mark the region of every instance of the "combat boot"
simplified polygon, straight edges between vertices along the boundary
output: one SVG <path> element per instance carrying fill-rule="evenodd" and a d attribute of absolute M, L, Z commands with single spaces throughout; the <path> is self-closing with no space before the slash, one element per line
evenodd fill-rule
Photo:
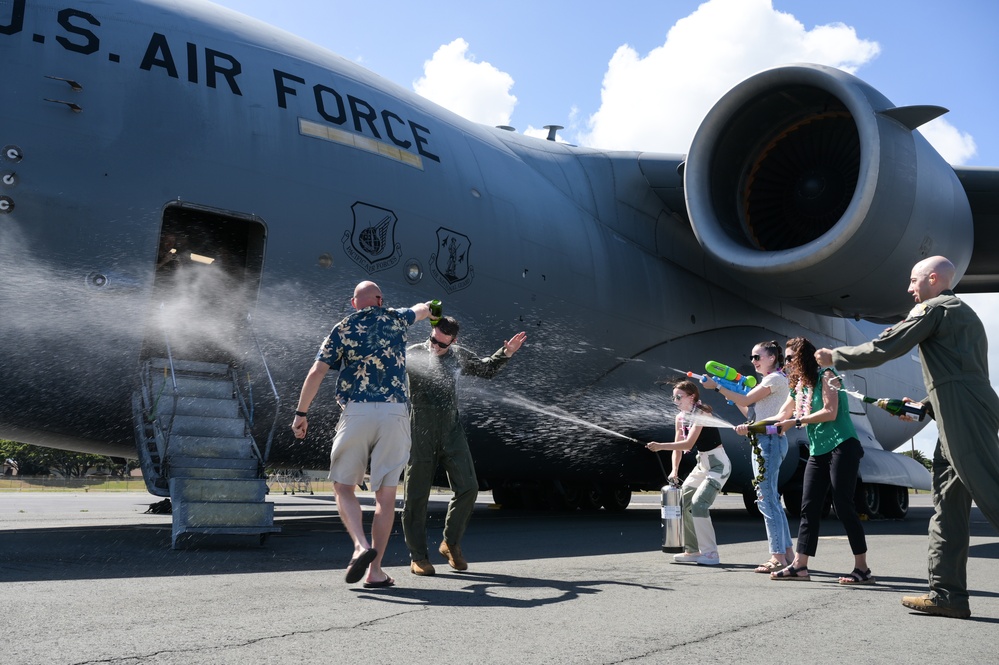
<path fill-rule="evenodd" d="M 967 608 L 952 607 L 939 604 L 937 599 L 928 594 L 918 596 L 903 596 L 901 602 L 906 607 L 921 612 L 933 615 L 953 618 L 966 619 L 971 617 L 971 611 Z"/>
<path fill-rule="evenodd" d="M 463 556 L 459 545 L 449 545 L 445 540 L 440 544 L 439 552 L 448 560 L 449 566 L 458 571 L 462 571 L 467 570 L 468 566 L 467 562 Z"/>
<path fill-rule="evenodd" d="M 431 576 L 435 574 L 435 569 L 428 559 L 422 559 L 420 560 L 413 560 L 411 563 L 411 573 L 418 576 Z"/>

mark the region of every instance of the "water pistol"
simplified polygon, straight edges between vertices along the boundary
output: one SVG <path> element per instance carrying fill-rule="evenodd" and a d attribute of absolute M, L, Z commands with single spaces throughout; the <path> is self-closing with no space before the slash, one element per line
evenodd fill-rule
<path fill-rule="evenodd" d="M 731 391 L 744 395 L 748 394 L 757 384 L 756 378 L 752 376 L 743 376 L 733 368 L 715 361 L 708 361 L 705 365 L 706 374 L 698 374 L 691 372 L 685 372 L 688 377 L 697 380 L 703 384 L 710 378 L 718 385 Z"/>

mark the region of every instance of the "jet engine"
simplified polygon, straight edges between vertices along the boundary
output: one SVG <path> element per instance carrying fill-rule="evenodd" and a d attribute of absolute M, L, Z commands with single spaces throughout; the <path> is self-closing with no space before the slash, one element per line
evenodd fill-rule
<path fill-rule="evenodd" d="M 889 320 L 904 314 L 913 304 L 905 290 L 912 265 L 923 258 L 944 254 L 957 266 L 959 280 L 968 266 L 973 248 L 973 222 L 967 196 L 954 171 L 915 128 L 947 111 L 934 106 L 896 107 L 877 90 L 853 76 L 831 67 L 808 64 L 780 67 L 757 74 L 732 89 L 711 109 L 694 137 L 684 169 L 684 188 L 689 218 L 698 242 L 729 278 L 757 292 L 816 313 Z"/>

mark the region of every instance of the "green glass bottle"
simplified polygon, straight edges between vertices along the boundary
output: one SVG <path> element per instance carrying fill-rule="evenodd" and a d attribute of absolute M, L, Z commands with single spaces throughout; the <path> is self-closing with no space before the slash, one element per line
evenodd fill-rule
<path fill-rule="evenodd" d="M 861 399 L 866 403 L 874 404 L 880 408 L 895 416 L 907 415 L 915 417 L 920 421 L 924 420 L 927 413 L 927 406 L 924 404 L 920 406 L 895 398 L 876 398 L 865 396 Z"/>
<path fill-rule="evenodd" d="M 443 315 L 442 301 L 435 299 L 429 302 L 430 318 L 430 322 L 432 326 L 436 326 Z"/>
<path fill-rule="evenodd" d="M 927 411 L 925 405 L 917 406 L 912 403 L 906 402 L 900 399 L 888 398 L 881 398 L 876 401 L 877 406 L 892 414 L 897 416 L 904 415 L 915 416 L 920 422 L 925 418 Z"/>
<path fill-rule="evenodd" d="M 755 422 L 748 425 L 748 432 L 757 435 L 764 434 L 780 434 L 781 432 L 780 428 L 775 424 L 775 421 L 769 420 Z"/>

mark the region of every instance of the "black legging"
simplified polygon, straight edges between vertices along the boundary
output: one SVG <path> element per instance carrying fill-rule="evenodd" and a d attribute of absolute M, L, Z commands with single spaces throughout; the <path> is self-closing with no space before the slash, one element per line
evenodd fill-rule
<path fill-rule="evenodd" d="M 866 553 L 867 549 L 865 533 L 854 503 L 854 497 L 860 460 L 863 455 L 863 449 L 858 439 L 851 438 L 844 441 L 831 451 L 821 455 L 813 455 L 807 461 L 804 473 L 801 513 L 796 551 L 807 556 L 814 556 L 817 548 L 821 515 L 826 496 L 831 483 L 833 502 L 837 515 L 845 529 L 854 555 Z"/>

